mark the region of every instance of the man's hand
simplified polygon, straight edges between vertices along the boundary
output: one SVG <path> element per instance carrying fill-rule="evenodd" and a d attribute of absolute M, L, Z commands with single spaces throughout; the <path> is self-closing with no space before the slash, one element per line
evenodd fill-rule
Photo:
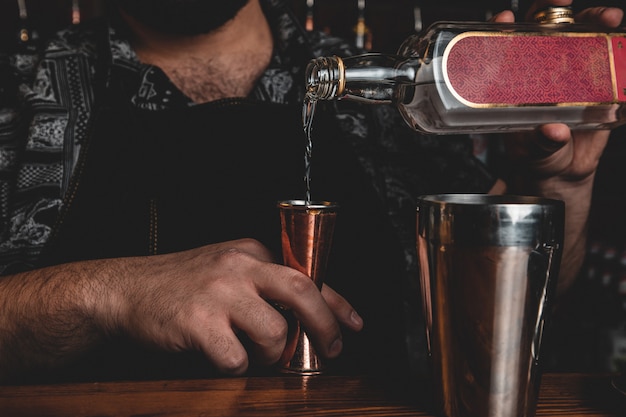
<path fill-rule="evenodd" d="M 541 180 L 554 179 L 561 181 L 572 182 L 585 181 L 594 174 L 601 155 L 606 145 L 610 131 L 605 130 L 593 131 L 577 131 L 571 132 L 569 128 L 562 124 L 555 123 L 542 126 L 533 134 L 509 135 L 515 138 L 506 138 L 510 154 L 525 167 L 526 173 L 531 173 L 533 177 Z M 592 7 L 582 11 L 574 18 L 578 22 L 591 23 L 609 28 L 615 28 L 620 25 L 624 14 L 621 9 L 612 7 Z M 527 20 L 532 21 L 534 13 L 550 6 L 572 6 L 572 0 L 537 0 L 530 7 L 526 16 Z M 495 16 L 492 20 L 496 22 L 509 23 L 514 22 L 514 14 L 510 11 L 504 11 Z"/>
<path fill-rule="evenodd" d="M 277 303 L 292 310 L 315 342 L 317 350 L 324 357 L 335 357 L 340 353 L 342 346 L 340 323 L 354 330 L 359 330 L 361 324 L 353 319 L 355 312 L 349 304 L 329 287 L 324 287 L 321 293 L 309 277 L 293 269 L 274 263 L 267 249 L 255 240 L 241 240 L 212 245 L 176 254 L 134 259 L 124 267 L 126 279 L 122 281 L 123 285 L 112 292 L 117 294 L 117 299 L 110 300 L 110 304 L 118 306 L 114 324 L 132 337 L 170 351 L 185 350 L 201 350 L 223 373 L 240 374 L 248 368 L 248 355 L 237 334 L 242 333 L 253 343 L 254 358 L 264 365 L 273 364 L 279 359 L 285 347 L 287 332 L 287 322 L 271 303 Z M 130 267 L 134 273 L 128 274 Z"/>
<path fill-rule="evenodd" d="M 271 365 L 278 361 L 285 347 L 288 328 L 286 320 L 275 307 L 276 303 L 291 309 L 306 329 L 320 355 L 335 358 L 342 349 L 341 324 L 354 331 L 359 331 L 364 323 L 348 302 L 326 285 L 320 291 L 309 277 L 291 268 L 274 263 L 270 251 L 252 238 L 210 245 L 182 252 L 155 256 L 87 261 L 51 267 L 2 278 L 0 284 L 0 342 L 0 380 L 10 380 L 11 376 L 21 372 L 20 366 L 42 368 L 58 365 L 91 348 L 104 338 L 112 336 L 128 337 L 142 344 L 167 351 L 201 351 L 222 373 L 238 375 L 248 370 L 249 358 L 263 365 Z M 12 360 L 18 357 L 23 363 Z"/>

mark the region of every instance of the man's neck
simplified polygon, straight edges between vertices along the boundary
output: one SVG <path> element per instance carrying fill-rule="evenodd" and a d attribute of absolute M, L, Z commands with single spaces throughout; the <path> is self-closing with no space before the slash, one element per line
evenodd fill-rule
<path fill-rule="evenodd" d="M 244 97 L 248 95 L 261 74 L 266 68 L 271 58 L 273 43 L 271 32 L 258 0 L 251 0 L 233 19 L 217 30 L 207 34 L 190 36 L 164 34 L 155 32 L 125 14 L 124 16 L 134 35 L 131 43 L 141 62 L 161 67 L 175 85 L 195 102 L 200 103 L 230 97 Z"/>

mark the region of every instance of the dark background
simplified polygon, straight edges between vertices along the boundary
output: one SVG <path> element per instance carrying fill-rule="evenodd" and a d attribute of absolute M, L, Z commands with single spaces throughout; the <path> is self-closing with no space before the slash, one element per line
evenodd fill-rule
<path fill-rule="evenodd" d="M 555 322 L 549 366 L 560 370 L 614 370 L 619 366 L 614 359 L 626 359 L 626 238 L 626 126 L 614 131 L 597 174 L 589 230 L 589 249 L 578 286 Z M 530 0 L 367 0 L 365 8 L 360 15 L 356 0 L 315 0 L 313 8 L 307 9 L 307 0 L 291 0 L 293 9 L 305 26 L 308 12 L 312 17 L 314 27 L 344 38 L 356 40 L 356 28 L 360 16 L 364 19 L 365 27 L 364 45 L 370 50 L 382 52 L 395 52 L 401 42 L 409 35 L 439 20 L 466 20 L 483 21 L 504 8 L 517 12 L 518 20 L 522 20 Z M 30 34 L 38 34 L 41 39 L 56 29 L 72 24 L 72 5 L 79 4 L 82 20 L 102 14 L 102 0 L 25 0 L 28 13 L 28 21 L 20 19 L 18 13 L 18 0 L 0 0 L 0 52 L 12 50 L 20 44 L 18 35 L 21 28 L 28 27 Z M 575 10 L 594 5 L 612 5 L 624 7 L 624 0 L 575 0 Z M 421 18 L 416 20 L 417 9 Z M 496 166 L 498 161 L 490 160 Z M 619 348 L 620 340 L 624 347 Z"/>
<path fill-rule="evenodd" d="M 473 20 L 482 21 L 493 14 L 504 9 L 513 9 L 522 17 L 531 0 L 366 0 L 364 15 L 366 25 L 371 36 L 372 50 L 387 52 L 394 52 L 401 41 L 415 30 L 414 12 L 416 7 L 421 11 L 421 26 L 425 27 L 436 20 Z M 72 7 L 75 3 L 79 5 L 81 12 L 81 17 L 85 19 L 101 13 L 103 0 L 24 0 L 29 14 L 29 25 L 37 30 L 43 36 L 50 31 L 72 23 Z M 312 10 L 315 27 L 346 38 L 354 38 L 359 13 L 356 0 L 315 0 Z M 0 40 L 5 45 L 16 38 L 20 23 L 18 16 L 18 0 L 0 0 Z M 574 7 L 580 9 L 591 4 L 610 5 L 622 4 L 623 0 L 576 0 Z M 290 0 L 294 10 L 304 23 L 307 15 L 307 0 Z"/>

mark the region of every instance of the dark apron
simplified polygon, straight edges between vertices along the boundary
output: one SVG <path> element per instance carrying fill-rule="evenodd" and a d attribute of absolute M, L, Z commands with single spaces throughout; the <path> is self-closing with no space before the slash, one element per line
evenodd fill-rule
<path fill-rule="evenodd" d="M 111 101 L 101 107 L 92 130 L 93 134 L 76 172 L 75 182 L 68 192 L 68 200 L 52 242 L 46 251 L 44 262 L 48 264 L 95 258 L 157 254 L 178 251 L 206 244 L 244 237 L 255 237 L 275 249 L 278 236 L 276 201 L 282 198 L 299 198 L 304 195 L 303 169 L 304 145 L 298 109 L 286 106 L 240 101 L 210 103 L 181 110 L 152 112 L 135 110 L 114 84 Z"/>
<path fill-rule="evenodd" d="M 304 168 L 305 139 L 301 119 L 301 107 L 242 100 L 227 100 L 169 111 L 143 111 L 131 106 L 124 73 L 114 73 L 94 120 L 91 137 L 84 148 L 55 231 L 41 259 L 41 266 L 88 259 L 162 254 L 245 237 L 258 239 L 275 253 L 280 263 L 280 227 L 276 202 L 285 199 L 303 199 L 305 195 Z M 367 331 L 347 338 L 343 361 L 358 372 L 364 366 L 371 367 L 372 354 L 387 368 L 386 357 L 397 358 L 397 353 L 387 353 L 395 338 L 403 344 L 399 312 L 401 308 L 397 284 L 389 278 L 398 276 L 400 251 L 390 239 L 378 199 L 349 147 L 339 138 L 334 119 L 320 110 L 316 118 L 313 149 L 312 198 L 337 201 L 341 206 L 327 280 L 357 307 L 368 321 Z M 120 341 L 114 341 L 76 365 L 69 375 L 73 379 L 203 377 L 212 371 L 207 361 L 196 354 L 171 354 L 148 352 Z"/>

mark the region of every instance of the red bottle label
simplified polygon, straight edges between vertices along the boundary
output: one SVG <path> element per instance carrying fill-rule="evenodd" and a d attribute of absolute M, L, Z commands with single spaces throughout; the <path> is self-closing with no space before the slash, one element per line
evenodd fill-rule
<path fill-rule="evenodd" d="M 625 92 L 626 44 L 623 38 L 611 38 L 605 35 L 565 33 L 559 34 L 536 34 L 468 32 L 458 36 L 448 46 L 444 54 L 443 69 L 448 87 L 459 100 L 469 106 L 477 107 L 572 104 L 584 105 L 624 101 Z"/>

